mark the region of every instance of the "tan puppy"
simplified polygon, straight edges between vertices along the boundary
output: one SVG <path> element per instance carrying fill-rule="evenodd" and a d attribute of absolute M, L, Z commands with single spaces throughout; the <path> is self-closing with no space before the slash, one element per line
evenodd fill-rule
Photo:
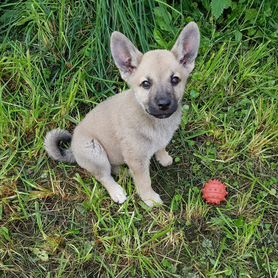
<path fill-rule="evenodd" d="M 86 116 L 74 130 L 73 136 L 67 131 L 58 129 L 50 131 L 47 135 L 45 141 L 45 147 L 50 157 L 59 161 L 76 162 L 83 168 L 89 171 L 107 190 L 113 200 L 118 203 L 123 203 L 127 198 L 124 189 L 111 177 L 111 171 L 116 172 L 120 165 L 127 164 L 133 176 L 138 194 L 148 206 L 152 206 L 156 203 L 163 203 L 159 195 L 152 189 L 149 171 L 150 158 L 154 155 L 161 165 L 167 166 L 172 164 L 172 158 L 165 149 L 179 125 L 181 120 L 181 103 L 187 79 L 194 66 L 199 47 L 200 37 L 198 26 L 192 21 L 183 30 L 171 51 L 163 50 L 155 50 L 142 54 L 122 33 L 114 32 L 111 37 L 111 48 L 113 57 L 122 77 L 129 85 L 130 89 L 122 93 L 113 96 L 98 105 L 90 112 Z M 65 141 L 72 142 L 69 149 L 62 149 L 59 144 Z"/>

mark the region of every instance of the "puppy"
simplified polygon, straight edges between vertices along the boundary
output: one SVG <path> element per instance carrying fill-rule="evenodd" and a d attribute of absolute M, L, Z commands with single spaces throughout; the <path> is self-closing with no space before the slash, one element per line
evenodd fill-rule
<path fill-rule="evenodd" d="M 75 129 L 72 136 L 68 131 L 57 129 L 50 131 L 45 137 L 45 148 L 50 157 L 56 160 L 66 162 L 76 162 L 83 168 L 89 171 L 107 190 L 113 200 L 121 205 L 127 198 L 126 192 L 113 178 L 110 174 L 118 171 L 120 165 L 127 164 L 133 177 L 137 191 L 142 200 L 150 207 L 158 203 L 162 203 L 160 196 L 152 189 L 149 171 L 150 160 L 153 154 L 162 166 L 171 165 L 173 160 L 165 149 L 182 120 L 181 103 L 188 77 L 194 67 L 200 43 L 200 33 L 196 23 L 192 22 L 185 26 L 171 51 L 165 50 L 154 50 L 143 54 L 133 45 L 129 39 L 119 32 L 113 32 L 111 38 L 111 47 L 112 55 L 122 77 L 128 84 L 131 89 L 111 97 L 98 105 L 91 111 L 87 115 Z M 70 148 L 64 149 L 60 147 L 60 142 L 71 142 Z"/>

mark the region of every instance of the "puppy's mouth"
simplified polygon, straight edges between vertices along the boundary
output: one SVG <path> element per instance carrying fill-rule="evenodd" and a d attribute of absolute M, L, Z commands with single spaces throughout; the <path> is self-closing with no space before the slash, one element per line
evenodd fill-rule
<path fill-rule="evenodd" d="M 177 110 L 173 111 L 167 113 L 163 112 L 165 113 L 158 113 L 150 112 L 147 108 L 145 111 L 150 115 L 156 118 L 161 119 L 165 119 L 170 117 L 170 116 Z"/>
<path fill-rule="evenodd" d="M 164 119 L 168 118 L 177 110 L 178 106 L 178 105 L 177 101 L 173 100 L 171 105 L 169 107 L 162 109 L 157 105 L 151 104 L 149 104 L 145 109 L 145 111 L 152 116 L 159 119 Z"/>

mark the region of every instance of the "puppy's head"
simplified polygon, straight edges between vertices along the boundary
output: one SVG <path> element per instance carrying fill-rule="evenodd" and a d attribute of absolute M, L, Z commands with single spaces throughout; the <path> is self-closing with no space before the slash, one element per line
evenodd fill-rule
<path fill-rule="evenodd" d="M 113 32 L 111 39 L 111 50 L 115 63 L 119 69 L 122 77 L 129 85 L 134 92 L 137 100 L 146 112 L 157 118 L 166 118 L 170 116 L 176 111 L 178 104 L 181 100 L 183 95 L 187 79 L 194 67 L 199 47 L 200 39 L 200 35 L 198 27 L 196 23 L 192 22 L 187 24 L 179 36 L 174 46 L 171 51 L 163 50 L 155 50 L 142 54 L 121 32 Z"/>

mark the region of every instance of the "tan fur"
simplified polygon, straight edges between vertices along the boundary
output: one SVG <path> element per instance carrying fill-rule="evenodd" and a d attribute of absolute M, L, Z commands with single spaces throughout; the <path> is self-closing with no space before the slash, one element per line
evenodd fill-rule
<path fill-rule="evenodd" d="M 172 164 L 172 159 L 165 149 L 179 125 L 181 120 L 181 102 L 188 75 L 194 67 L 194 62 L 197 55 L 199 44 L 198 37 L 196 42 L 188 51 L 189 40 L 186 36 L 192 31 L 190 35 L 190 43 L 193 35 L 193 40 L 199 35 L 198 26 L 191 22 L 183 31 L 179 39 L 183 42 L 177 42 L 172 51 L 162 50 L 149 51 L 144 55 L 135 48 L 129 40 L 120 33 L 116 32 L 112 35 L 111 47 L 113 56 L 122 76 L 129 83 L 130 89 L 112 97 L 101 103 L 90 112 L 86 116 L 75 129 L 73 135 L 71 143 L 71 151 L 77 163 L 94 175 L 96 179 L 102 183 L 109 193 L 114 202 L 123 203 L 126 199 L 126 194 L 120 185 L 115 182 L 111 175 L 111 171 L 117 171 L 119 165 L 127 164 L 133 176 L 137 191 L 144 202 L 149 206 L 162 202 L 158 194 L 152 189 L 149 171 L 150 158 L 154 155 L 161 165 L 166 166 Z M 177 102 L 177 106 L 174 112 L 166 118 L 158 118 L 148 113 L 151 106 L 156 107 L 157 98 L 164 89 L 168 97 Z M 144 89 L 141 84 L 146 78 L 150 78 L 152 85 L 150 90 Z M 181 81 L 175 86 L 171 86 L 170 79 L 172 75 L 179 77 Z M 183 58 L 188 60 L 184 63 L 180 62 Z M 45 146 L 51 145 L 51 138 Z M 194 52 L 191 56 L 190 51 Z"/>

